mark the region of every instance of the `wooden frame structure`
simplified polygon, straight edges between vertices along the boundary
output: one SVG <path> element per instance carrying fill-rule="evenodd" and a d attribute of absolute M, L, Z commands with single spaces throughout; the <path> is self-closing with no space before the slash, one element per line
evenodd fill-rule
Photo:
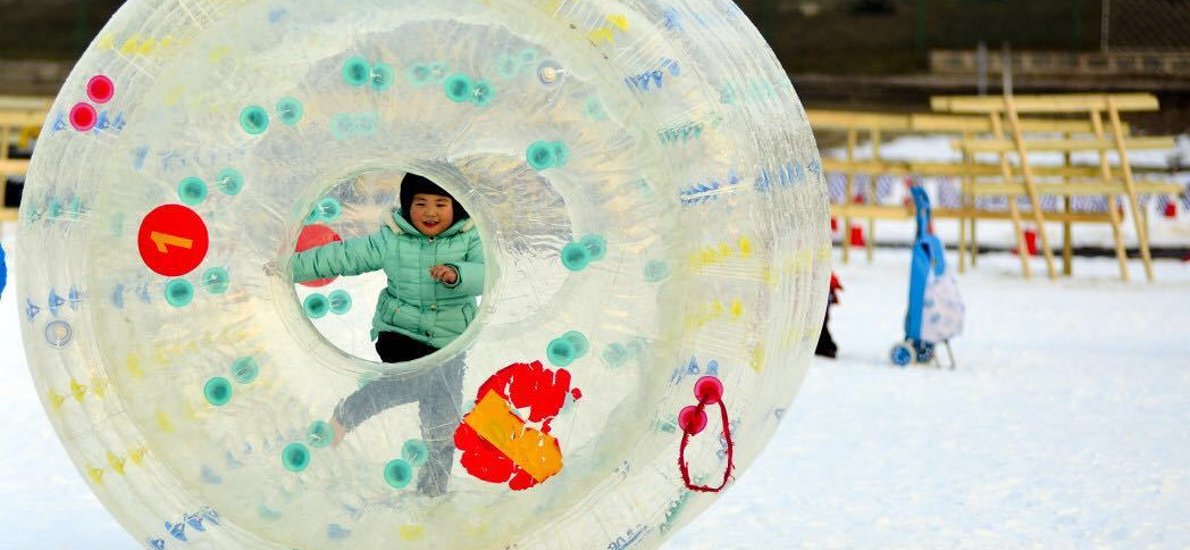
<path fill-rule="evenodd" d="M 1157 111 L 1160 105 L 1152 94 L 1075 94 L 984 97 L 944 96 L 931 98 L 931 107 L 939 111 L 986 116 L 993 128 L 990 140 L 965 139 L 956 145 L 967 154 L 996 153 L 1003 176 L 999 185 L 976 186 L 971 189 L 973 195 L 995 195 L 1007 197 L 1018 241 L 1018 249 L 1024 275 L 1030 277 L 1028 257 L 1020 238 L 1022 217 L 1015 199 L 1027 196 L 1049 278 L 1057 278 L 1053 254 L 1045 226 L 1046 220 L 1053 221 L 1053 215 L 1042 210 L 1040 196 L 1047 195 L 1062 196 L 1068 212 L 1071 196 L 1103 196 L 1106 202 L 1107 221 L 1112 226 L 1115 250 L 1122 280 L 1129 280 L 1126 249 L 1123 242 L 1122 223 L 1117 206 L 1117 196 L 1123 195 L 1134 223 L 1140 255 L 1148 281 L 1154 279 L 1146 220 L 1140 206 L 1140 193 L 1173 195 L 1182 192 L 1181 186 L 1173 182 L 1138 182 L 1128 156 L 1130 150 L 1173 148 L 1173 137 L 1130 137 L 1129 129 L 1121 120 L 1121 112 Z M 1027 139 L 1022 114 L 1033 115 L 1086 117 L 1083 121 L 1090 125 L 1090 131 L 1077 132 L 1088 137 L 1077 136 L 1070 128 L 1051 133 L 1062 135 L 1061 139 Z M 1031 153 L 1062 153 L 1064 160 L 1060 183 L 1042 182 L 1045 175 L 1034 166 Z M 1072 166 L 1071 157 L 1074 152 L 1094 152 L 1099 160 L 1098 172 L 1090 176 Z M 1097 220 L 1064 220 L 1064 273 L 1070 274 L 1070 222 L 1075 221 L 1101 221 Z M 1116 152 L 1119 175 L 1113 173 L 1108 152 Z M 1104 122 L 1105 115 L 1110 125 L 1110 131 Z"/>
<path fill-rule="evenodd" d="M 961 208 L 935 208 L 935 218 L 959 220 L 958 264 L 960 272 L 966 270 L 968 254 L 973 267 L 978 259 L 977 221 L 985 219 L 1011 220 L 1024 277 L 1032 276 L 1023 231 L 1024 216 L 1016 202 L 1018 197 L 1029 197 L 1029 215 L 1038 227 L 1050 277 L 1057 277 L 1044 226 L 1049 221 L 1063 223 L 1063 273 L 1072 274 L 1072 223 L 1111 223 L 1123 280 L 1128 278 L 1119 214 L 1114 204 L 1116 194 L 1126 193 L 1135 218 L 1146 272 L 1151 279 L 1151 259 L 1144 222 L 1139 216 L 1138 193 L 1175 195 L 1183 191 L 1179 184 L 1168 182 L 1137 181 L 1127 155 L 1128 150 L 1173 147 L 1172 137 L 1130 137 L 1131 128 L 1120 120 L 1119 112 L 1157 109 L 1156 98 L 1148 94 L 1079 94 L 1048 96 L 982 97 L 932 97 L 932 106 L 949 114 L 892 114 L 813 110 L 807 112 L 814 129 L 846 132 L 845 158 L 823 160 L 824 171 L 845 174 L 844 203 L 832 205 L 832 215 L 841 217 L 849 229 L 854 218 L 868 218 L 868 256 L 871 260 L 875 219 L 911 220 L 911 207 L 855 203 L 855 175 L 869 174 L 869 185 L 880 175 L 961 178 Z M 880 143 L 887 134 L 951 134 L 961 159 L 954 162 L 889 161 L 881 158 Z M 1071 212 L 1072 196 L 1107 196 L 1107 213 Z M 1008 200 L 1008 213 L 977 208 L 976 198 L 985 196 L 1005 196 Z M 1064 160 L 1061 166 L 1035 166 L 1031 153 L 1061 153 Z M 856 146 L 864 132 L 872 142 L 872 160 L 856 160 Z M 1098 153 L 1099 166 L 1075 166 L 1071 155 L 1084 151 Z M 1042 211 L 1040 196 L 1061 196 L 1065 207 L 1058 211 Z M 1108 152 L 1118 153 L 1121 176 L 1114 175 Z M 1099 108 L 1103 108 L 1111 122 L 1111 135 L 1107 133 Z M 843 260 L 849 262 L 849 247 L 844 239 Z M 990 153 L 995 155 L 995 164 L 985 162 Z M 1086 113 L 1087 118 L 1068 118 Z"/>

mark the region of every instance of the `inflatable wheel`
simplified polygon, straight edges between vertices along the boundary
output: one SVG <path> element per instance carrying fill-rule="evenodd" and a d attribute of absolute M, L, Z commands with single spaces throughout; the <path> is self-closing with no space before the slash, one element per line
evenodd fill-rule
<path fill-rule="evenodd" d="M 824 313 L 830 251 L 825 183 L 810 126 L 784 71 L 739 8 L 726 1 L 389 0 L 385 2 L 222 0 L 128 1 L 90 46 L 57 97 L 31 165 L 21 212 L 18 289 L 28 361 L 48 414 L 79 471 L 123 526 L 151 548 L 190 542 L 213 548 L 520 547 L 572 548 L 654 546 L 706 507 L 762 450 L 804 377 Z M 296 247 L 346 241 L 384 230 L 406 172 L 437 182 L 467 208 L 476 224 L 487 268 L 481 302 L 463 319 L 468 329 L 431 356 L 397 365 L 376 362 L 368 334 L 377 296 L 385 276 L 331 278 L 297 289 L 280 275 Z M 398 402 L 345 433 L 330 420 L 332 412 L 363 385 Z"/>

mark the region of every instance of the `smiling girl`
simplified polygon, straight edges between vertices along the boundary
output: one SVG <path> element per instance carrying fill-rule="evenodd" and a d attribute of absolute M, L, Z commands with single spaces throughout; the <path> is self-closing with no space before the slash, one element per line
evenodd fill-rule
<path fill-rule="evenodd" d="M 293 283 L 384 270 L 389 282 L 380 294 L 371 332 L 381 361 L 388 363 L 411 361 L 436 352 L 462 334 L 477 314 L 476 298 L 483 292 L 485 267 L 481 240 L 468 213 L 448 192 L 422 176 L 407 173 L 400 187 L 400 206 L 375 234 L 329 244 L 294 255 L 292 266 Z M 461 404 L 462 360 L 457 358 L 448 363 L 410 376 L 383 378 L 370 383 L 341 402 L 334 412 L 335 443 L 365 420 L 388 408 L 417 401 L 428 458 L 420 473 L 418 487 L 423 494 L 437 495 L 445 491 L 454 454 L 453 431 L 459 420 Z"/>

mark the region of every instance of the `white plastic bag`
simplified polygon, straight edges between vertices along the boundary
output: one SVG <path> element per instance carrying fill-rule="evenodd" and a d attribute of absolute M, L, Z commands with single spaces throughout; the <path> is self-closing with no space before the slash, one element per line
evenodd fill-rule
<path fill-rule="evenodd" d="M 931 272 L 926 286 L 923 304 L 921 335 L 922 340 L 932 343 L 945 342 L 962 333 L 965 309 L 955 278 L 948 273 L 937 276 Z"/>

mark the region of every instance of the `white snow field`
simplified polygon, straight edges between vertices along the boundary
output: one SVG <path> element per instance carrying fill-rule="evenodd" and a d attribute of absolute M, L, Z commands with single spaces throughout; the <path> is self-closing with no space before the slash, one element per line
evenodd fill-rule
<path fill-rule="evenodd" d="M 831 325 L 842 352 L 839 360 L 817 360 L 777 434 L 763 454 L 711 508 L 674 537 L 664 548 L 1015 548 L 1181 548 L 1190 545 L 1190 262 L 1157 261 L 1157 283 L 1145 283 L 1140 263 L 1132 262 L 1133 283 L 1118 282 L 1114 259 L 1077 259 L 1074 279 L 1023 281 L 1016 260 L 1008 255 L 982 256 L 979 269 L 958 279 L 968 310 L 966 333 L 953 343 L 958 369 L 893 368 L 886 359 L 889 347 L 902 336 L 909 263 L 908 250 L 878 250 L 874 264 L 857 261 L 836 267 L 845 289 Z M 0 301 L 0 426 L 0 549 L 129 549 L 138 547 L 93 497 L 50 428 L 25 364 L 19 332 L 18 297 L 11 285 Z"/>

